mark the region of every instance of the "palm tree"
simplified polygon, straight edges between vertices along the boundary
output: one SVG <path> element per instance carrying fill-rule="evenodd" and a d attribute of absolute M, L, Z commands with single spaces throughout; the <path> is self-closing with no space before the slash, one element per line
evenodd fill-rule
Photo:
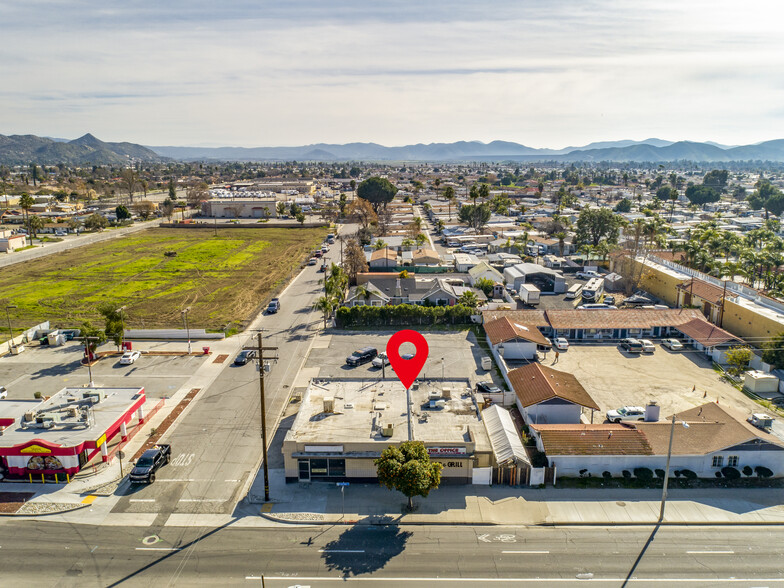
<path fill-rule="evenodd" d="M 19 200 L 19 204 L 20 208 L 24 211 L 25 219 L 25 223 L 28 227 L 29 231 L 29 209 L 35 204 L 35 200 L 27 193 L 23 193 Z"/>
<path fill-rule="evenodd" d="M 476 308 L 479 304 L 479 300 L 477 296 L 474 292 L 469 290 L 463 293 L 458 300 L 458 304 L 471 308 Z"/>
<path fill-rule="evenodd" d="M 558 238 L 559 251 L 559 255 L 562 257 L 564 254 L 564 250 L 565 244 L 566 232 L 561 231 L 554 234 L 553 237 Z"/>
<path fill-rule="evenodd" d="M 386 242 L 381 239 L 378 239 L 374 245 L 374 249 L 377 250 L 383 249 L 387 247 L 387 246 Z"/>
<path fill-rule="evenodd" d="M 335 307 L 335 303 L 333 299 L 327 296 L 323 296 L 318 299 L 314 305 L 315 310 L 320 310 L 323 314 L 324 325 L 324 329 L 328 328 L 327 327 L 327 320 L 331 315 Z"/>

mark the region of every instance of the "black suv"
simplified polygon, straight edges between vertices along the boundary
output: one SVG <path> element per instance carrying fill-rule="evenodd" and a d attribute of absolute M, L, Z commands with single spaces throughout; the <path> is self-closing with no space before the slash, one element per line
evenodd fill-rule
<path fill-rule="evenodd" d="M 377 348 L 367 347 L 351 353 L 353 354 L 346 358 L 346 364 L 350 366 L 357 366 L 372 361 L 378 354 Z"/>
<path fill-rule="evenodd" d="M 477 382 L 477 392 L 483 394 L 496 394 L 502 392 L 500 388 L 496 386 L 491 382 Z"/>
<path fill-rule="evenodd" d="M 245 365 L 250 361 L 256 358 L 256 350 L 242 350 L 235 359 L 234 362 L 235 365 Z"/>

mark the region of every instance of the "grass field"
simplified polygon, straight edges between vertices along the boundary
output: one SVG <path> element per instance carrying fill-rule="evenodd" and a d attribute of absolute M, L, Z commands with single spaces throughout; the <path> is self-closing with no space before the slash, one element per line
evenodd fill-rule
<path fill-rule="evenodd" d="M 192 327 L 216 329 L 241 322 L 270 297 L 270 293 L 288 280 L 315 247 L 323 241 L 327 229 L 270 229 L 233 229 L 214 236 L 211 231 L 193 230 L 151 229 L 118 239 L 91 245 L 4 268 L 0 272 L 0 301 L 19 306 L 10 313 L 15 330 L 49 320 L 53 326 L 78 327 L 86 318 L 102 329 L 102 320 L 96 310 L 99 304 L 106 301 L 126 306 L 127 325 L 140 328 L 181 327 L 180 309 L 190 305 L 189 323 Z M 175 257 L 164 256 L 167 251 L 177 252 Z M 7 339 L 7 328 L 0 340 Z"/>

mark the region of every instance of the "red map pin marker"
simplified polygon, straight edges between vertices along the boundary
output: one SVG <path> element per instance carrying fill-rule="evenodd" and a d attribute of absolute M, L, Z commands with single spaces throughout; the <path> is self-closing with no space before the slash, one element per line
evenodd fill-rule
<path fill-rule="evenodd" d="M 386 349 L 387 356 L 397 376 L 406 389 L 409 389 L 412 384 L 419 374 L 427 359 L 429 351 L 429 347 L 426 340 L 419 332 L 412 330 L 401 330 L 394 334 L 389 340 Z M 411 343 L 415 346 L 416 353 L 412 359 L 405 359 L 400 356 L 399 351 L 400 346 L 406 342 Z"/>

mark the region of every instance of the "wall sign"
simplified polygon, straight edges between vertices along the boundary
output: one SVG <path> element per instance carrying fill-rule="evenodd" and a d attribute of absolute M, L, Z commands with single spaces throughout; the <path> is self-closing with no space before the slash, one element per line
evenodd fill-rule
<path fill-rule="evenodd" d="M 433 457 L 466 455 L 466 447 L 429 447 L 427 448 L 429 456 Z"/>

